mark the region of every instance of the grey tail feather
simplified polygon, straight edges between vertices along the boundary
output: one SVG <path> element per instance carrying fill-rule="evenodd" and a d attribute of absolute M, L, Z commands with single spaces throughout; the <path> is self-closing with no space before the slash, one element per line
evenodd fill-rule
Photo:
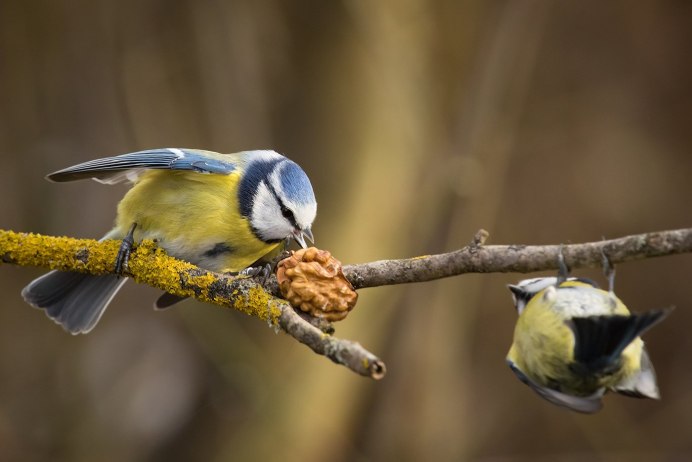
<path fill-rule="evenodd" d="M 69 272 L 52 271 L 34 280 L 22 290 L 22 295 L 26 302 L 37 308 L 44 309 L 47 315 L 71 334 L 87 333 L 95 326 L 108 305 L 114 296 L 127 279 L 112 275 L 95 276 L 86 274 Z"/>
<path fill-rule="evenodd" d="M 164 310 L 188 298 L 189 297 L 182 297 L 171 294 L 165 291 L 156 301 L 154 304 L 154 310 Z"/>

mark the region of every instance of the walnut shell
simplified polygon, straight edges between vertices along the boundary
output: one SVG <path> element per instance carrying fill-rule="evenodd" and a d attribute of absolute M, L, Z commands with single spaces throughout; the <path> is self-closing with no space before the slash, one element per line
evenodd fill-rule
<path fill-rule="evenodd" d="M 315 317 L 322 318 L 332 322 L 344 319 L 356 303 L 358 296 L 353 287 L 343 274 L 341 262 L 332 256 L 328 251 L 311 247 L 292 252 L 289 257 L 279 262 L 276 274 L 282 295 L 295 307 Z"/>

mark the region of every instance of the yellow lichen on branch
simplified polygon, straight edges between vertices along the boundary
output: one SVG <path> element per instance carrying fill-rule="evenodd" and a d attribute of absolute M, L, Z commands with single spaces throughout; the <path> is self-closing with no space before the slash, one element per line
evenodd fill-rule
<path fill-rule="evenodd" d="M 258 287 L 242 283 L 245 278 L 230 277 L 203 270 L 189 263 L 170 257 L 152 241 L 143 241 L 132 251 L 124 276 L 130 277 L 137 282 L 151 286 L 181 297 L 192 297 L 203 302 L 230 307 L 269 322 L 275 325 L 282 310 L 276 305 L 282 302 Z M 19 233 L 1 230 L 0 235 L 0 253 L 2 262 L 26 266 L 34 266 L 55 270 L 82 272 L 97 275 L 112 273 L 121 241 L 109 240 L 103 241 L 46 236 L 30 233 Z"/>
<path fill-rule="evenodd" d="M 0 230 L 0 253 L 2 262 L 16 264 L 22 266 L 35 266 L 50 269 L 82 272 L 99 275 L 111 272 L 120 245 L 119 241 L 107 241 L 101 242 L 91 239 L 79 239 L 47 236 L 31 233 L 19 233 L 11 231 Z"/>
<path fill-rule="evenodd" d="M 180 297 L 192 297 L 200 301 L 232 308 L 263 320 L 285 332 L 314 351 L 364 376 L 379 379 L 383 377 L 386 369 L 382 361 L 357 343 L 327 335 L 296 313 L 287 301 L 273 295 L 279 291 L 268 291 L 252 278 L 243 276 L 237 277 L 210 272 L 169 256 L 152 241 L 143 241 L 137 245 L 130 255 L 127 267 L 123 274 L 137 282 L 155 287 Z M 113 274 L 121 241 L 100 241 L 62 237 L 54 237 L 0 230 L 0 262 L 58 270 L 83 272 L 96 275 Z"/>

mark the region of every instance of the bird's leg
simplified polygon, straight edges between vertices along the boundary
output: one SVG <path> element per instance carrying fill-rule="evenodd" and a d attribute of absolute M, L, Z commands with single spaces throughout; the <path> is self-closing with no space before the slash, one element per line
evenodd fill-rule
<path fill-rule="evenodd" d="M 273 272 L 273 268 L 271 263 L 264 263 L 246 268 L 237 274 L 255 279 L 258 284 L 264 287 L 267 281 Z"/>
<path fill-rule="evenodd" d="M 566 280 L 569 275 L 570 269 L 566 263 L 563 251 L 563 245 L 561 244 L 558 251 L 558 267 L 557 286 L 566 281 Z"/>
<path fill-rule="evenodd" d="M 257 276 L 261 273 L 262 273 L 265 265 L 257 265 L 253 266 L 250 266 L 242 270 L 237 273 L 231 273 L 229 274 L 234 274 L 239 276 L 243 276 L 253 278 Z"/>
<path fill-rule="evenodd" d="M 136 228 L 137 224 L 133 223 L 129 231 L 122 241 L 116 258 L 115 265 L 115 272 L 118 276 L 122 276 L 123 272 L 127 269 L 129 259 L 134 243 L 134 232 Z"/>
<path fill-rule="evenodd" d="M 268 264 L 270 270 L 270 274 L 276 273 L 275 272 L 277 267 L 280 261 L 281 261 L 291 256 L 292 252 L 287 250 L 283 250 L 271 260 Z"/>
<path fill-rule="evenodd" d="M 603 268 L 604 274 L 608 281 L 609 288 L 609 292 L 614 293 L 615 267 L 606 252 L 605 249 L 601 249 L 602 261 Z"/>
<path fill-rule="evenodd" d="M 237 274 L 257 279 L 258 284 L 265 286 L 270 276 L 275 273 L 277 267 L 279 262 L 291 255 L 291 252 L 285 250 L 281 252 L 269 262 L 263 262 L 259 261 L 247 268 L 246 268 Z"/>
<path fill-rule="evenodd" d="M 261 274 L 258 278 L 258 283 L 265 287 L 270 275 L 275 274 L 279 262 L 290 256 L 293 253 L 284 249 L 269 262 L 263 265 Z"/>

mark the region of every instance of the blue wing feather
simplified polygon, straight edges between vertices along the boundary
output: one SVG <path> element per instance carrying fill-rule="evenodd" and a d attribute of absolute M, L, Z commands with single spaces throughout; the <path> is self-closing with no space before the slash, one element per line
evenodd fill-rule
<path fill-rule="evenodd" d="M 155 169 L 187 170 L 203 173 L 228 175 L 236 169 L 236 165 L 230 157 L 226 160 L 224 155 L 208 151 L 174 148 L 165 148 L 142 151 L 88 161 L 50 174 L 45 178 L 57 182 L 66 182 L 89 178 L 105 183 L 111 184 L 134 179 L 140 170 Z"/>

